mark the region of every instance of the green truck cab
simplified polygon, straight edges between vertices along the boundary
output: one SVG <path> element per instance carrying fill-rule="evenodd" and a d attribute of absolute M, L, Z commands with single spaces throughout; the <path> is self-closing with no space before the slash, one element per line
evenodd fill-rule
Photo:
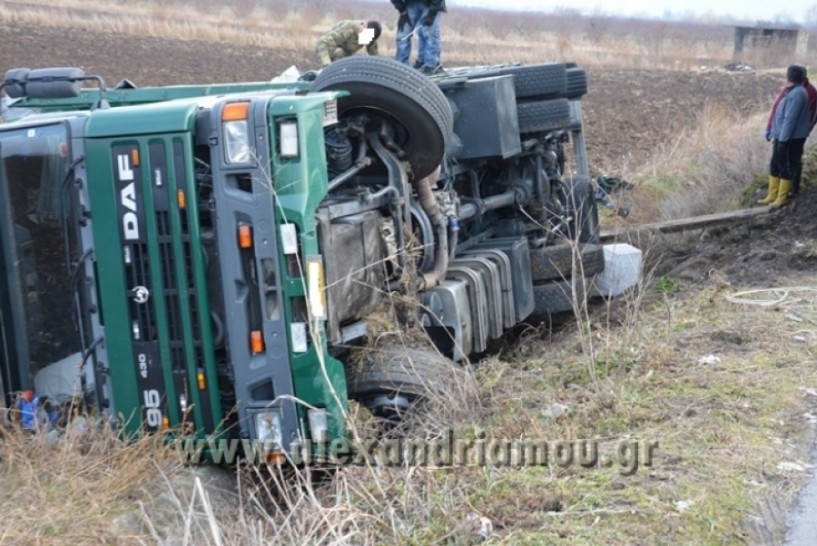
<path fill-rule="evenodd" d="M 370 342 L 368 317 L 396 292 L 417 304 L 398 321 L 425 331 L 438 351 L 440 369 L 485 351 L 489 340 L 530 317 L 570 310 L 564 289 L 601 270 L 597 212 L 588 180 L 579 102 L 587 87 L 584 71 L 564 63 L 463 69 L 433 80 L 389 59 L 355 57 L 336 62 L 310 81 L 137 88 L 128 82 L 108 90 L 101 79 L 74 68 L 16 69 L 5 74 L 4 91 L 32 113 L 0 126 L 0 319 L 0 371 L 6 404 L 14 404 L 14 393 L 31 389 L 63 400 L 79 396 L 117 429 L 263 442 L 273 457 L 291 457 L 306 441 L 321 445 L 345 436 L 347 401 L 357 399 L 378 416 L 394 418 L 421 399 L 423 378 L 404 373 L 406 359 L 391 350 L 351 367 L 351 353 Z M 575 263 L 575 251 L 584 267 L 580 275 L 564 265 Z M 36 381 L 39 373 L 58 368 L 49 380 Z M 566 168 L 568 154 L 577 166 Z"/>

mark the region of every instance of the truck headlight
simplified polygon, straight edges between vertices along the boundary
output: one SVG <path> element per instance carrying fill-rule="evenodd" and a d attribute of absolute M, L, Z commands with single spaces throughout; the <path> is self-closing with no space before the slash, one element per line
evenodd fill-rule
<path fill-rule="evenodd" d="M 248 118 L 249 106 L 249 102 L 239 102 L 237 103 L 230 103 L 225 106 L 222 112 L 222 126 L 226 162 L 232 164 L 245 164 L 250 162 L 251 158 Z"/>
<path fill-rule="evenodd" d="M 311 409 L 307 412 L 312 441 L 319 443 L 327 442 L 328 423 L 327 420 L 327 412 L 323 409 Z"/>
<path fill-rule="evenodd" d="M 255 418 L 256 439 L 261 442 L 265 443 L 269 442 L 282 449 L 283 445 L 280 416 L 274 412 L 260 412 L 255 414 Z"/>
<path fill-rule="evenodd" d="M 296 121 L 292 120 L 293 121 L 283 121 L 279 123 L 279 144 L 280 156 L 283 158 L 297 158 L 299 155 L 299 143 L 298 126 Z"/>
<path fill-rule="evenodd" d="M 308 256 L 306 260 L 307 274 L 307 297 L 311 318 L 315 320 L 325 320 L 327 315 L 326 310 L 326 303 L 325 282 L 322 256 Z"/>
<path fill-rule="evenodd" d="M 293 353 L 304 353 L 308 351 L 307 323 L 302 322 L 293 322 L 290 324 L 291 342 L 291 349 Z"/>
<path fill-rule="evenodd" d="M 246 121 L 235 121 L 223 123 L 226 161 L 231 164 L 245 164 L 250 162 L 250 151 L 248 129 L 248 125 Z"/>

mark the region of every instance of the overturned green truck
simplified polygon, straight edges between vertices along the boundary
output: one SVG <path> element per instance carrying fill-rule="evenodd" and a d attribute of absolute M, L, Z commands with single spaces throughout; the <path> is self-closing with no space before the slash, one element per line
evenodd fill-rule
<path fill-rule="evenodd" d="M 373 342 L 371 317 L 399 295 L 401 312 L 388 314 L 395 328 L 422 329 L 441 354 L 456 362 L 487 351 L 491 341 L 519 323 L 570 309 L 585 297 L 583 281 L 604 269 L 597 212 L 588 175 L 580 102 L 587 89 L 586 71 L 570 63 L 469 67 L 431 79 L 387 58 L 349 57 L 327 67 L 312 80 L 140 88 L 125 80 L 114 88 L 76 68 L 13 69 L 5 75 L 4 93 L 31 114 L 0 126 L 1 373 L 6 404 L 14 404 L 14 393 L 29 390 L 56 398 L 79 395 L 114 426 L 131 431 L 173 431 L 204 438 L 219 437 L 268 442 L 274 452 L 285 457 L 305 441 L 327 442 L 344 435 L 347 402 L 357 399 L 378 416 L 393 418 L 422 398 L 422 375 L 436 364 L 409 367 L 396 351 L 352 365 L 352 354 Z"/>

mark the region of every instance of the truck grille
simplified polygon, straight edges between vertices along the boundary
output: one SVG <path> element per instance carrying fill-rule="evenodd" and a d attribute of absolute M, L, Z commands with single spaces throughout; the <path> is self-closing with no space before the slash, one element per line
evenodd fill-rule
<path fill-rule="evenodd" d="M 148 342 L 157 340 L 157 333 L 154 304 L 151 298 L 144 303 L 139 303 L 135 297 L 135 293 L 130 295 L 130 307 L 133 324 L 133 334 L 136 341 Z M 144 243 L 137 243 L 125 248 L 126 256 L 126 263 L 130 262 L 130 266 L 126 268 L 128 284 L 134 291 L 139 287 L 151 287 L 148 251 L 148 246 Z"/>
<path fill-rule="evenodd" d="M 149 430 L 157 430 L 159 425 L 182 426 L 183 430 L 214 430 L 215 422 L 208 384 L 210 380 L 216 388 L 213 353 L 204 342 L 208 306 L 204 270 L 204 256 L 196 245 L 199 238 L 196 188 L 191 185 L 190 153 L 182 138 L 169 137 L 142 143 L 130 143 L 114 146 L 113 163 L 116 180 L 117 217 L 124 256 L 125 289 L 128 293 L 128 327 L 131 335 L 139 403 L 143 405 L 142 420 Z"/>
<path fill-rule="evenodd" d="M 182 313 L 177 283 L 175 255 L 173 249 L 173 240 L 169 210 L 157 210 L 156 218 L 159 252 L 161 259 L 161 267 L 164 290 L 163 289 L 167 318 L 168 339 L 172 360 L 171 365 L 174 371 L 184 371 L 186 367 L 182 319 Z"/>

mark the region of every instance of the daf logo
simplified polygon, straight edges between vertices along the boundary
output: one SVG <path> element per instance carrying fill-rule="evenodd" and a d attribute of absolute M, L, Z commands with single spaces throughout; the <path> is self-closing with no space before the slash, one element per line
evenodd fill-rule
<path fill-rule="evenodd" d="M 139 225 L 137 213 L 137 206 L 134 168 L 131 162 L 131 155 L 126 153 L 117 155 L 117 162 L 119 181 L 124 184 L 120 191 L 120 205 L 125 209 L 121 219 L 125 240 L 138 240 L 140 236 L 139 233 Z"/>
<path fill-rule="evenodd" d="M 131 290 L 131 296 L 134 301 L 139 304 L 143 304 L 147 302 L 150 297 L 150 291 L 146 287 L 142 286 L 137 286 Z"/>

